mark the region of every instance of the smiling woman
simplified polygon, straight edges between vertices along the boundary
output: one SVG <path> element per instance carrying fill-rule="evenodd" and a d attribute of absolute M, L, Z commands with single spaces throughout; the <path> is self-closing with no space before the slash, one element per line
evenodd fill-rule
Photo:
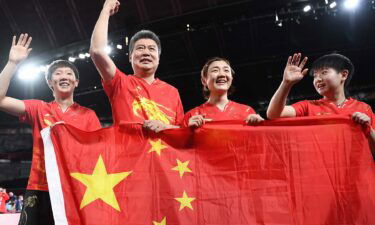
<path fill-rule="evenodd" d="M 203 92 L 204 96 L 207 100 L 207 102 L 198 107 L 197 107 L 186 113 L 183 122 L 183 126 L 188 127 L 201 127 L 206 121 L 231 120 L 241 120 L 249 124 L 255 124 L 263 121 L 263 118 L 256 114 L 254 110 L 249 106 L 243 105 L 229 100 L 228 97 L 233 90 L 232 84 L 234 71 L 231 67 L 230 63 L 226 58 L 215 57 L 208 60 L 203 67 L 201 74 L 201 80 L 203 87 Z"/>

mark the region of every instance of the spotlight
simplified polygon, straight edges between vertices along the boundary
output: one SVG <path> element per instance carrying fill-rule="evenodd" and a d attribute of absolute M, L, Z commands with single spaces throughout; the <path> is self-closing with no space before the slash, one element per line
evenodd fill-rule
<path fill-rule="evenodd" d="M 344 3 L 344 7 L 347 9 L 351 10 L 355 9 L 358 5 L 359 4 L 359 0 L 346 0 Z"/>
<path fill-rule="evenodd" d="M 335 8 L 337 5 L 338 4 L 334 1 L 335 2 L 333 2 L 328 6 L 332 9 Z"/>
<path fill-rule="evenodd" d="M 327 0 L 325 0 L 325 4 L 328 5 L 329 1 Z"/>
<path fill-rule="evenodd" d="M 128 45 L 128 36 L 126 36 L 125 39 L 125 44 Z"/>
<path fill-rule="evenodd" d="M 18 73 L 18 78 L 21 80 L 30 81 L 35 80 L 35 78 L 39 75 L 40 71 L 40 69 L 36 66 L 32 64 L 28 64 L 21 67 Z"/>
<path fill-rule="evenodd" d="M 85 58 L 85 54 L 81 53 L 80 52 L 79 57 L 80 59 L 84 59 Z"/>
<path fill-rule="evenodd" d="M 70 57 L 67 59 L 71 62 L 75 62 L 76 58 L 74 57 Z"/>
<path fill-rule="evenodd" d="M 118 44 L 117 44 L 116 48 L 118 49 L 122 49 L 124 47 L 122 45 Z"/>
<path fill-rule="evenodd" d="M 89 58 L 90 56 L 90 54 L 89 53 L 85 53 L 85 57 Z"/>
<path fill-rule="evenodd" d="M 282 25 L 282 20 L 279 20 L 279 18 L 277 12 L 275 12 L 275 24 L 280 27 L 282 27 L 283 23 Z"/>
<path fill-rule="evenodd" d="M 109 54 L 112 52 L 112 47 L 108 46 L 106 46 L 105 49 L 106 53 Z"/>
<path fill-rule="evenodd" d="M 306 5 L 303 9 L 304 12 L 308 12 L 313 8 L 309 5 Z"/>

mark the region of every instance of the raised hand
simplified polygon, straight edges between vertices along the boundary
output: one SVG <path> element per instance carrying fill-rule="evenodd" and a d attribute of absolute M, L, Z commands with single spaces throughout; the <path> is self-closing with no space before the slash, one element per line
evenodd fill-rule
<path fill-rule="evenodd" d="M 120 2 L 117 0 L 106 0 L 103 7 L 104 10 L 108 10 L 108 11 L 110 15 L 111 16 L 117 13 L 119 9 L 120 5 Z"/>
<path fill-rule="evenodd" d="M 18 42 L 16 36 L 13 36 L 12 44 L 9 55 L 9 62 L 11 62 L 17 64 L 27 58 L 32 49 L 33 48 L 29 48 L 30 45 L 32 40 L 32 37 L 29 37 L 28 34 L 21 34 L 18 40 Z"/>
<path fill-rule="evenodd" d="M 307 73 L 308 69 L 307 68 L 303 69 L 306 63 L 308 58 L 306 56 L 301 62 L 301 53 L 297 53 L 292 56 L 289 56 L 285 69 L 284 68 L 283 82 L 290 84 L 294 84 L 301 80 Z"/>

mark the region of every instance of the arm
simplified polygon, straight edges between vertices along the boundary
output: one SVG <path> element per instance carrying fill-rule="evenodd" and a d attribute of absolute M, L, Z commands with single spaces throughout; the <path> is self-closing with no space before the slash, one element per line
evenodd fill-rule
<path fill-rule="evenodd" d="M 32 49 L 29 48 L 32 38 L 27 36 L 29 34 L 21 34 L 17 43 L 16 40 L 16 36 L 13 37 L 11 49 L 10 50 L 8 62 L 4 68 L 0 75 L 0 110 L 16 116 L 19 116 L 25 113 L 25 104 L 20 100 L 6 96 L 7 91 L 9 87 L 10 82 L 16 70 L 18 65 L 25 59 L 26 59 Z"/>
<path fill-rule="evenodd" d="M 283 117 L 296 117 L 296 112 L 292 106 L 286 106 L 287 97 L 293 85 L 300 81 L 307 73 L 308 69 L 303 69 L 303 68 L 307 61 L 307 56 L 301 62 L 301 54 L 299 53 L 289 57 L 284 71 L 283 80 L 279 87 L 272 98 L 268 107 L 267 112 L 267 118 L 272 119 Z"/>
<path fill-rule="evenodd" d="M 90 48 L 90 55 L 92 59 L 104 82 L 111 81 L 115 74 L 116 68 L 114 63 L 107 53 L 106 54 L 105 47 L 107 46 L 108 36 L 108 27 L 109 17 L 118 12 L 120 3 L 116 0 L 106 0 L 103 7 L 93 31 Z"/>

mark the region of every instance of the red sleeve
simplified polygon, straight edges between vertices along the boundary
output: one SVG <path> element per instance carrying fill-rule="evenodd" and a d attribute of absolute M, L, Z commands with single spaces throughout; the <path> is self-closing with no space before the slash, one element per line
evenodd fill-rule
<path fill-rule="evenodd" d="M 122 84 L 122 79 L 127 79 L 128 76 L 122 72 L 117 68 L 114 76 L 112 79 L 112 80 L 105 82 L 103 79 L 102 82 L 103 88 L 105 92 L 110 99 L 113 99 L 117 94 Z"/>
<path fill-rule="evenodd" d="M 192 115 L 191 111 L 187 112 L 184 116 L 182 123 L 181 122 L 181 127 L 188 127 L 189 120 Z"/>
<path fill-rule="evenodd" d="M 308 115 L 307 114 L 309 101 L 307 100 L 303 100 L 305 101 L 301 101 L 293 104 L 291 106 L 295 109 L 296 113 L 296 117 L 300 117 Z"/>
<path fill-rule="evenodd" d="M 177 95 L 178 101 L 176 110 L 176 114 L 175 125 L 181 125 L 182 121 L 183 123 L 184 115 L 184 111 L 182 103 L 180 97 L 179 93 L 177 90 Z"/>
<path fill-rule="evenodd" d="M 189 111 L 184 115 L 181 125 L 183 127 L 188 127 L 189 121 L 189 120 L 192 116 L 200 114 L 198 107 L 195 108 Z"/>
<path fill-rule="evenodd" d="M 371 120 L 371 124 L 370 124 L 373 129 L 375 129 L 375 116 L 373 112 L 371 107 L 370 106 L 366 104 L 366 108 L 365 113 L 369 116 Z"/>
<path fill-rule="evenodd" d="M 39 106 L 44 102 L 40 100 L 23 100 L 23 101 L 25 105 L 25 113 L 19 117 L 19 119 L 21 122 L 28 123 L 30 124 L 34 122 L 35 118 L 37 118 L 37 114 Z"/>
<path fill-rule="evenodd" d="M 251 114 L 257 114 L 253 108 L 249 106 L 248 107 L 247 111 L 248 115 Z"/>

